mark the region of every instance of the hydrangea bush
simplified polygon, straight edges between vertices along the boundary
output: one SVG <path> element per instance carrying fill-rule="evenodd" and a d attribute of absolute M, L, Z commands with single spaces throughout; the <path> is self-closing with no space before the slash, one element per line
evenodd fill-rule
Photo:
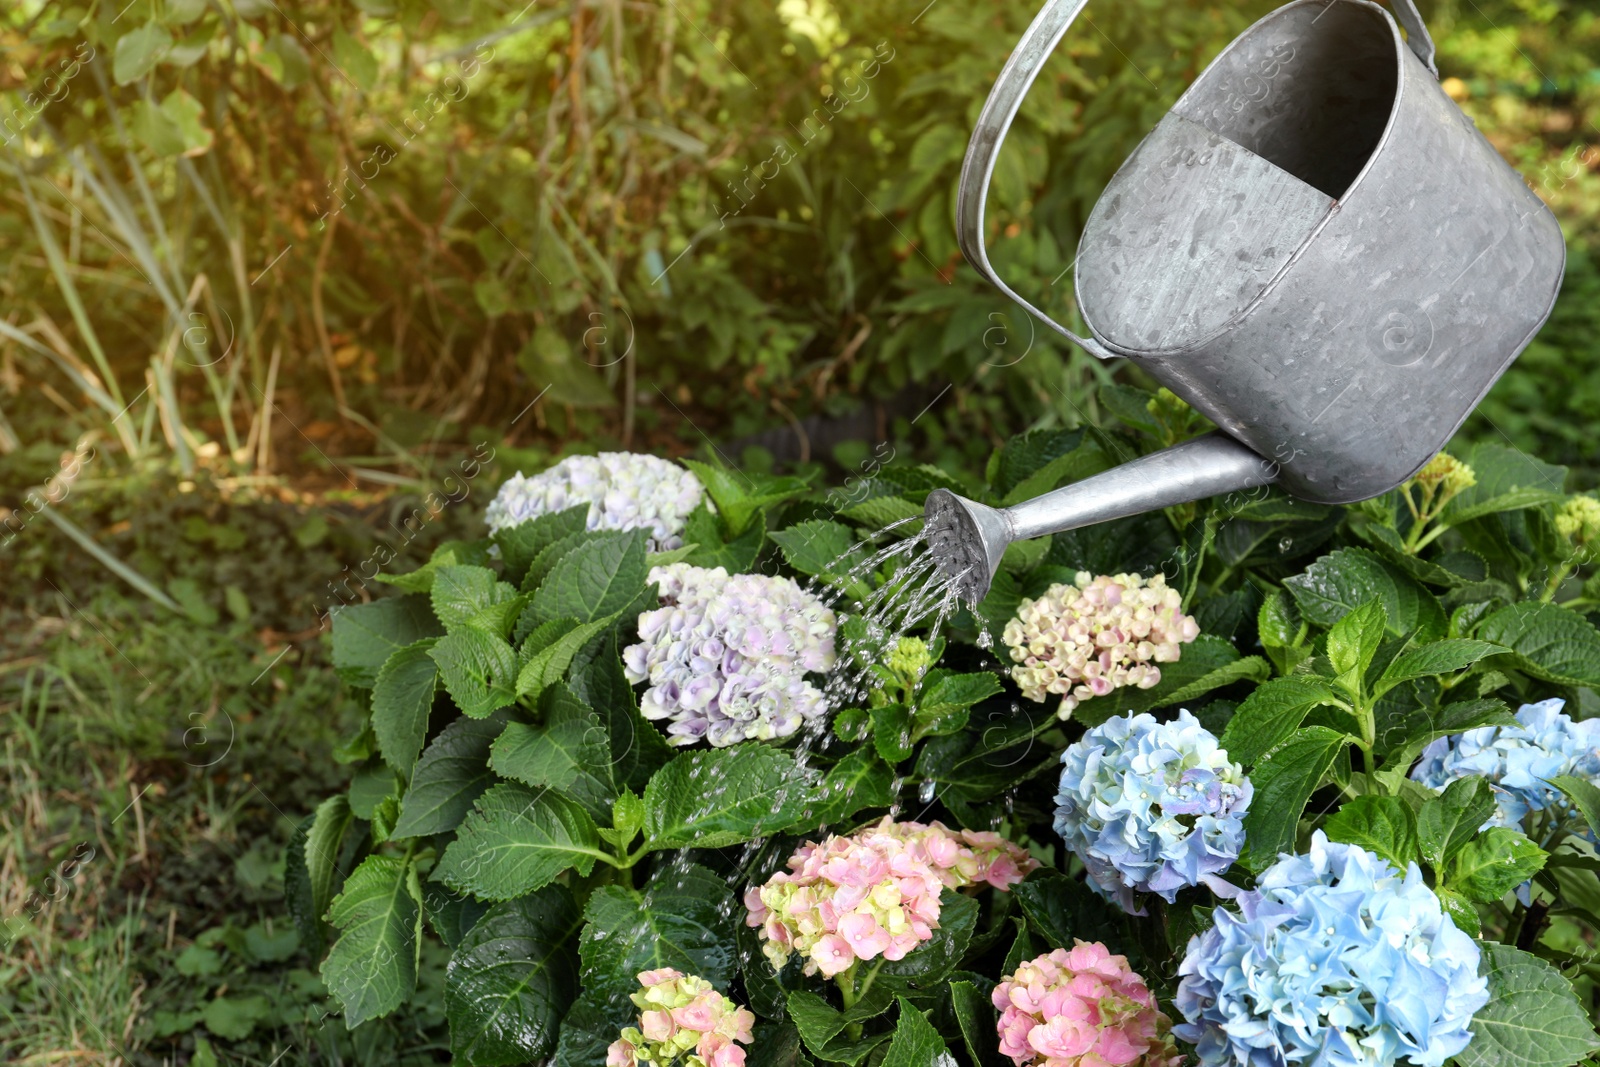
<path fill-rule="evenodd" d="M 442 1000 L 455 1064 L 924 1067 L 1173 1067 L 1177 1064 L 1568 1067 L 1596 1053 L 1600 752 L 1591 712 L 1600 684 L 1594 506 L 1558 492 L 1566 473 L 1494 444 L 1436 460 L 1403 489 L 1350 508 L 1315 507 L 1266 490 L 1077 530 L 1007 553 L 986 600 L 898 635 L 875 629 L 858 605 L 889 598 L 920 546 L 875 555 L 939 486 L 995 503 L 1169 442 L 1176 426 L 1126 391 L 1113 406 L 1125 430 L 1035 431 L 1000 448 L 980 483 L 901 463 L 879 467 L 846 494 L 805 479 L 614 454 L 511 480 L 490 509 L 484 540 L 448 543 L 383 597 L 335 612 L 330 652 L 365 716 L 338 754 L 352 780 L 304 818 L 288 851 L 284 885 L 301 939 L 348 1026 Z"/>

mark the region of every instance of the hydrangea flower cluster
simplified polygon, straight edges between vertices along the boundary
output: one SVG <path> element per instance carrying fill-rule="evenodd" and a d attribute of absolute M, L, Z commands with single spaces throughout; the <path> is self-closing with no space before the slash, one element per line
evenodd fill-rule
<path fill-rule="evenodd" d="M 896 823 L 887 818 L 850 836 L 831 835 L 820 843 L 807 842 L 789 858 L 790 872 L 778 872 L 764 885 L 746 890 L 747 925 L 761 928 L 764 953 L 775 969 L 781 969 L 795 952 L 805 960 L 804 973 L 831 977 L 843 973 L 860 960 L 898 960 L 928 938 L 939 924 L 941 891 L 985 883 L 1005 890 L 1036 865 L 1019 847 L 995 834 L 951 831 L 940 824 Z"/>
<path fill-rule="evenodd" d="M 1565 795 L 1548 781 L 1557 776 L 1570 775 L 1600 784 L 1600 720 L 1575 721 L 1562 712 L 1563 700 L 1553 699 L 1522 706 L 1515 714 L 1518 727 L 1484 727 L 1429 743 L 1410 777 L 1434 789 L 1442 789 L 1455 779 L 1478 775 L 1488 779 L 1496 800 L 1496 812 L 1483 828 L 1495 825 L 1528 830 L 1529 815 L 1545 811 L 1554 824 L 1545 826 L 1543 830 L 1574 832 L 1590 836 L 1586 822 L 1571 806 Z"/>
<path fill-rule="evenodd" d="M 997 1026 L 1000 1052 L 1019 1066 L 1047 1067 L 1176 1067 L 1183 1061 L 1169 1032 L 1170 1020 L 1160 1010 L 1141 976 L 1132 971 L 1125 956 L 1111 954 L 1103 944 L 1078 941 L 1072 950 L 1058 949 L 1025 963 L 992 990 L 992 1003 L 1002 1014 Z"/>
<path fill-rule="evenodd" d="M 1160 723 L 1150 714 L 1116 717 L 1090 730 L 1064 752 L 1055 823 L 1068 848 L 1083 860 L 1094 888 L 1136 915 L 1134 890 L 1152 892 L 1173 903 L 1178 889 L 1198 884 L 1230 868 L 1245 842 L 1243 822 L 1252 798 L 1252 784 L 1217 741 L 1186 709 L 1172 723 Z"/>
<path fill-rule="evenodd" d="M 703 739 L 719 748 L 748 739 L 768 740 L 790 736 L 806 721 L 820 718 L 828 708 L 824 693 L 805 678 L 808 672 L 825 672 L 835 664 L 835 614 L 791 579 L 751 574 L 730 575 L 721 567 L 706 569 L 680 563 L 651 569 L 649 580 L 658 586 L 662 607 L 639 615 L 638 643 L 624 649 L 623 660 L 629 682 L 649 681 L 640 709 L 649 720 L 669 720 L 669 742 L 686 746 Z"/>
<path fill-rule="evenodd" d="M 1403 876 L 1385 860 L 1357 846 L 1331 843 L 1317 830 L 1307 855 L 1283 857 L 1260 876 L 1257 889 L 1240 895 L 1236 911 L 1222 906 L 1214 911 L 1215 926 L 1190 941 L 1175 1004 L 1188 1021 L 1173 1028 L 1176 1036 L 1195 1044 L 1201 1065 L 1243 1064 L 1256 1067 L 1309 1061 L 1334 1067 L 1388 1067 L 1401 1058 L 1421 1067 L 1438 1067 L 1469 1044 L 1471 1018 L 1489 999 L 1487 979 L 1478 975 L 1480 951 L 1475 942 L 1453 924 L 1414 863 Z"/>
<path fill-rule="evenodd" d="M 691 472 L 664 459 L 645 454 L 618 452 L 587 456 L 570 456 L 531 478 L 518 473 L 502 485 L 484 515 L 491 533 L 546 514 L 559 512 L 583 503 L 590 504 L 586 525 L 589 530 L 622 530 L 646 528 L 652 531 L 648 550 L 660 552 L 682 547 L 681 534 L 688 516 L 704 498 L 703 487 Z"/>
<path fill-rule="evenodd" d="M 1556 514 L 1555 525 L 1558 533 L 1571 542 L 1574 550 L 1573 563 L 1592 563 L 1600 553 L 1600 501 L 1589 495 L 1578 495 L 1570 498 Z"/>
<path fill-rule="evenodd" d="M 1082 701 L 1128 686 L 1146 689 L 1160 683 L 1159 664 L 1178 661 L 1181 643 L 1192 642 L 1200 633 L 1196 621 L 1181 612 L 1181 596 L 1158 574 L 1146 580 L 1137 574 L 1098 576 L 1079 571 L 1073 584 L 1053 584 L 1039 599 L 1023 599 L 1016 617 L 1007 623 L 1002 636 L 1016 665 L 1011 673 L 1026 698 L 1043 703 L 1051 693 L 1063 697 L 1057 715 L 1066 720 Z"/>
<path fill-rule="evenodd" d="M 683 1067 L 744 1067 L 746 1052 L 734 1042 L 751 1043 L 755 1016 L 717 992 L 708 981 L 666 967 L 638 974 L 641 990 L 629 997 L 641 1010 L 638 1028 L 628 1027 L 608 1048 L 606 1067 L 666 1067 L 684 1054 Z"/>

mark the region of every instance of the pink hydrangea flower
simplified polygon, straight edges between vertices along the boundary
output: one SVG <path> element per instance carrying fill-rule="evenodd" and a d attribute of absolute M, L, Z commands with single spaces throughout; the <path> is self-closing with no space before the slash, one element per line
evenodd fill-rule
<path fill-rule="evenodd" d="M 667 1067 L 683 1055 L 683 1067 L 744 1067 L 746 1051 L 735 1042 L 750 1044 L 755 1017 L 750 1011 L 728 1000 L 703 979 L 685 975 L 669 967 L 639 973 L 641 990 L 629 998 L 642 1010 L 637 1028 L 629 1027 L 608 1047 L 606 1067 Z"/>
<path fill-rule="evenodd" d="M 1159 1009 L 1143 978 L 1131 970 L 1125 957 L 1111 954 L 1102 944 L 1078 941 L 1073 949 L 1057 949 L 1022 965 L 995 988 L 991 1000 L 1002 1014 L 997 1026 L 1000 1052 L 1021 1067 L 1178 1067 L 1182 1060 L 1169 1033 L 1170 1021 Z"/>
<path fill-rule="evenodd" d="M 897 823 L 888 818 L 848 836 L 832 835 L 820 843 L 807 842 L 789 858 L 789 871 L 776 873 L 765 885 L 746 890 L 747 924 L 762 930 L 763 950 L 775 969 L 781 969 L 794 952 L 803 957 L 805 973 L 834 977 L 861 960 L 898 960 L 928 938 L 938 926 L 940 891 L 986 884 L 1005 890 L 1037 865 L 1022 849 L 994 833 L 950 830 L 941 824 Z"/>

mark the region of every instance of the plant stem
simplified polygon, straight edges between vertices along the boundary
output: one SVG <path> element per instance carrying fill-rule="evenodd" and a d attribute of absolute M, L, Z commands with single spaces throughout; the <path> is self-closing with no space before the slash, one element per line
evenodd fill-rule
<path fill-rule="evenodd" d="M 1547 583 L 1540 602 L 1547 603 L 1552 602 L 1560 586 L 1572 572 L 1572 568 L 1568 565 L 1563 565 L 1555 570 Z"/>

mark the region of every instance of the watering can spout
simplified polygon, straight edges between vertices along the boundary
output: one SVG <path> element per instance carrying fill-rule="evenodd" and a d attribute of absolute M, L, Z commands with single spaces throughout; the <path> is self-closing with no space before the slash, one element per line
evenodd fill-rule
<path fill-rule="evenodd" d="M 944 489 L 929 494 L 925 507 L 924 537 L 938 568 L 964 602 L 976 605 L 986 594 L 1009 544 L 1214 496 L 1268 485 L 1277 478 L 1278 466 L 1219 431 L 1184 442 L 1008 508 L 996 509 L 964 498 Z"/>

